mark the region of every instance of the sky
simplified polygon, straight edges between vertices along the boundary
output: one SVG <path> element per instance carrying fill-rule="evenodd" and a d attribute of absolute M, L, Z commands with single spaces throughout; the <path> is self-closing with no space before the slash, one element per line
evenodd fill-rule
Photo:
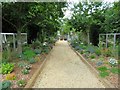
<path fill-rule="evenodd" d="M 76 3 L 76 4 L 82 1 L 87 1 L 85 0 L 66 0 L 69 2 L 73 2 L 70 6 L 69 8 L 68 6 L 68 8 L 65 13 L 64 11 L 64 15 L 65 14 L 64 18 L 70 18 L 72 15 L 72 13 L 69 9 L 72 8 L 74 3 Z M 119 0 L 101 0 L 104 2 L 111 3 L 115 1 L 116 2 Z M 92 0 L 95 1 L 101 1 L 99 0 Z M 86 0 L 88 1 L 90 0 Z"/>

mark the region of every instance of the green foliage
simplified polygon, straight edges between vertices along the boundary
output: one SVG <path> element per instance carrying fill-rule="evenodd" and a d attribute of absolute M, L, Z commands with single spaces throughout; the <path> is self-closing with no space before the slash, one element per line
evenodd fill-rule
<path fill-rule="evenodd" d="M 10 73 L 12 74 L 7 74 L 6 76 L 6 80 L 15 80 L 16 78 L 16 77 L 15 73 Z"/>
<path fill-rule="evenodd" d="M 14 68 L 14 64 L 12 63 L 5 63 L 7 64 L 3 63 L 2 64 L 2 74 L 8 74 L 12 72 Z"/>
<path fill-rule="evenodd" d="M 104 66 L 100 67 L 97 69 L 102 72 L 104 72 L 108 70 L 108 68 Z"/>
<path fill-rule="evenodd" d="M 34 51 L 30 50 L 27 50 L 22 53 L 25 55 L 26 59 L 32 58 L 36 55 Z"/>
<path fill-rule="evenodd" d="M 35 54 L 41 54 L 41 50 L 40 49 L 36 49 L 34 50 Z"/>
<path fill-rule="evenodd" d="M 39 49 L 42 43 L 37 39 L 35 42 L 32 42 L 31 47 L 34 49 Z"/>
<path fill-rule="evenodd" d="M 10 89 L 10 88 L 12 84 L 10 81 L 6 80 L 7 81 L 3 81 L 2 84 L 2 90 L 6 90 Z"/>
<path fill-rule="evenodd" d="M 106 78 L 104 77 L 109 76 L 109 72 L 103 71 L 104 72 L 100 72 L 100 76 L 103 78 Z"/>
<path fill-rule="evenodd" d="M 100 48 L 97 47 L 95 50 L 95 54 L 99 56 L 101 55 L 101 51 Z"/>
<path fill-rule="evenodd" d="M 29 74 L 29 70 L 25 69 L 23 69 L 22 72 L 24 74 Z"/>
<path fill-rule="evenodd" d="M 2 67 L 0 65 L 0 74 L 2 74 Z"/>
<path fill-rule="evenodd" d="M 18 86 L 21 87 L 26 87 L 24 86 L 28 83 L 24 80 L 19 80 L 17 83 Z"/>
<path fill-rule="evenodd" d="M 25 68 L 25 69 L 30 70 L 31 68 L 31 66 L 30 65 L 26 65 Z"/>
<path fill-rule="evenodd" d="M 47 46 L 43 46 L 42 49 L 43 47 L 42 52 L 48 54 L 50 50 L 51 49 Z"/>
<path fill-rule="evenodd" d="M 36 63 L 36 60 L 33 58 L 31 58 L 28 60 L 30 64 L 32 64 Z"/>
<path fill-rule="evenodd" d="M 118 68 L 113 67 L 113 68 L 110 69 L 111 72 L 115 74 L 120 74 L 120 69 Z"/>
<path fill-rule="evenodd" d="M 92 59 L 94 59 L 96 56 L 93 54 L 92 53 L 89 57 Z"/>
<path fill-rule="evenodd" d="M 103 53 L 103 55 L 108 57 L 111 56 L 111 50 L 110 50 L 107 48 L 105 48 L 102 53 Z"/>
<path fill-rule="evenodd" d="M 88 46 L 86 50 L 91 53 L 93 53 L 91 54 L 95 53 L 95 48 L 94 47 L 90 45 L 91 46 Z"/>
<path fill-rule="evenodd" d="M 18 65 L 21 69 L 22 68 L 26 66 L 26 63 L 24 62 L 19 62 Z"/>

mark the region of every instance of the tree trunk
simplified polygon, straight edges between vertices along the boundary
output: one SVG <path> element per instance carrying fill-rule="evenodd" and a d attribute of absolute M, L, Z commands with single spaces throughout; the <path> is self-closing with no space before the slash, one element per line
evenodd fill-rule
<path fill-rule="evenodd" d="M 21 30 L 19 29 L 17 33 L 17 43 L 18 45 L 17 49 L 17 53 L 20 53 L 18 54 L 22 53 L 22 49 L 21 36 Z"/>

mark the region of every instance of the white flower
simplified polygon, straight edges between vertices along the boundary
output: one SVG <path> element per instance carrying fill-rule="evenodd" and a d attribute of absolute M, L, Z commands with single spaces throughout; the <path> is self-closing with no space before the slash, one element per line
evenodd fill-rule
<path fill-rule="evenodd" d="M 44 42 L 43 45 L 46 46 L 47 44 L 47 42 Z"/>

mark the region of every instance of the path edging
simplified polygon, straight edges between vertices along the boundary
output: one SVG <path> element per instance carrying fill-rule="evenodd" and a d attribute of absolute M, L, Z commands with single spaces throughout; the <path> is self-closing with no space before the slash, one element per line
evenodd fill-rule
<path fill-rule="evenodd" d="M 37 78 L 43 69 L 45 65 L 45 63 L 46 63 L 48 58 L 50 57 L 52 50 L 53 52 L 54 45 L 53 47 L 49 53 L 45 58 L 40 66 L 33 75 L 29 81 L 28 81 L 26 86 L 24 87 L 27 88 L 32 88 L 32 87 L 34 84 Z"/>
<path fill-rule="evenodd" d="M 95 75 L 99 80 L 100 81 L 104 84 L 105 88 L 117 88 L 113 86 L 107 79 L 103 78 L 101 78 L 98 76 L 99 72 L 90 64 L 89 63 L 81 54 L 72 47 L 71 47 L 70 43 L 69 45 L 71 48 L 81 59 L 90 69 Z"/>

